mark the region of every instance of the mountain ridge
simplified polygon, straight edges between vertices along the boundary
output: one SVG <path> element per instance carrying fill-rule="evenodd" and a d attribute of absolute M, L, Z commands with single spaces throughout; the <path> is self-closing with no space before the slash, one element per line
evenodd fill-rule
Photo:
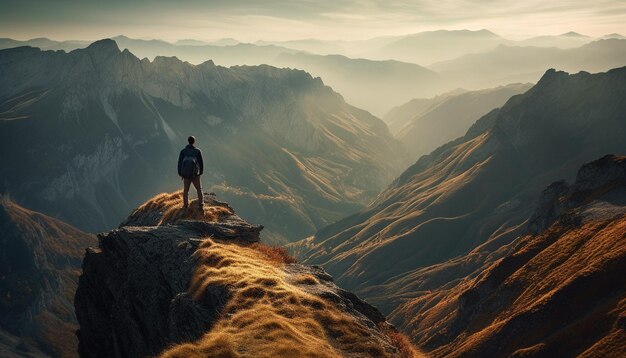
<path fill-rule="evenodd" d="M 496 248 L 513 239 L 532 212 L 535 198 L 546 185 L 560 178 L 570 179 L 581 165 L 608 152 L 620 152 L 626 134 L 620 124 L 623 119 L 620 114 L 626 111 L 620 99 L 624 92 L 626 68 L 618 68 L 605 73 L 591 74 L 583 72 L 571 75 L 553 70 L 547 71 L 538 84 L 522 95 L 513 97 L 503 107 L 482 117 L 468 131 L 466 135 L 441 147 L 421 158 L 401 175 L 366 209 L 318 231 L 314 237 L 291 247 L 307 263 L 321 264 L 344 285 L 372 299 L 375 293 L 359 287 L 381 285 L 390 279 L 449 260 L 466 253 L 478 246 L 489 243 Z M 393 306 L 382 307 L 387 313 Z"/>
<path fill-rule="evenodd" d="M 11 194 L 39 210 L 53 214 L 81 227 L 97 230 L 113 227 L 134 206 L 159 189 L 174 189 L 177 152 L 189 134 L 195 133 L 201 148 L 213 153 L 205 162 L 210 169 L 203 179 L 231 202 L 250 209 L 241 213 L 254 221 L 266 223 L 267 230 L 279 241 L 289 241 L 358 208 L 384 186 L 401 167 L 400 148 L 379 119 L 345 103 L 340 95 L 304 71 L 278 69 L 267 65 L 224 68 L 209 62 L 195 66 L 173 58 L 158 57 L 153 60 L 140 60 L 127 50 L 121 52 L 112 40 L 103 40 L 85 49 L 64 53 L 25 48 L 0 51 L 0 75 L 5 79 L 0 91 L 2 100 L 3 152 L 11 152 L 28 132 L 31 139 L 30 150 L 45 156 L 48 166 L 32 173 L 16 164 L 36 160 L 22 152 L 2 159 L 2 165 L 21 169 L 28 178 L 42 182 L 33 188 L 44 192 L 34 196 L 27 188 L 31 184 L 18 181 L 15 172 L 3 172 L 2 179 Z M 273 211 L 290 217 L 290 226 L 269 217 Z M 366 171 L 371 174 L 366 178 L 357 174 Z M 85 209 L 77 212 L 77 201 Z"/>

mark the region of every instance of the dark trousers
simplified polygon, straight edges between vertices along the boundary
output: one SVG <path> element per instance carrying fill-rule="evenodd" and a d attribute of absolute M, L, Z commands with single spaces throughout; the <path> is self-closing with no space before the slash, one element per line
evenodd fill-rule
<path fill-rule="evenodd" d="M 190 187 L 192 183 L 196 190 L 200 205 L 203 205 L 203 197 L 200 179 L 200 176 L 196 176 L 191 179 L 184 178 L 183 181 L 184 185 L 183 196 L 184 207 L 188 205 L 188 195 Z"/>

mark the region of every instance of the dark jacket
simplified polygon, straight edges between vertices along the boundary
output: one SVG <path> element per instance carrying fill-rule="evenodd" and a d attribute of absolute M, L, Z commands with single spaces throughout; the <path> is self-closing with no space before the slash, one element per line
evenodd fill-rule
<path fill-rule="evenodd" d="M 199 167 L 199 175 L 203 175 L 203 163 L 202 152 L 198 149 L 191 145 L 187 145 L 180 153 L 178 161 L 178 173 L 180 177 L 181 175 L 183 158 L 187 156 L 195 156 Z"/>

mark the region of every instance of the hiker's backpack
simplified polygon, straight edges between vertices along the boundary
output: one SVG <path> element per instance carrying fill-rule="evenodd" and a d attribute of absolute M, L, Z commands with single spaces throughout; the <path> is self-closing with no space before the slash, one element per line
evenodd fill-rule
<path fill-rule="evenodd" d="M 190 179 L 198 175 L 199 169 L 196 156 L 194 155 L 185 155 L 183 159 L 182 164 L 181 174 L 183 178 Z"/>

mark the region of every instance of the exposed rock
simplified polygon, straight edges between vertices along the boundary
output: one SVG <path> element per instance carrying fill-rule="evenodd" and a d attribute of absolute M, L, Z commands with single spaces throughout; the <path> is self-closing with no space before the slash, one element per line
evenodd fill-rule
<path fill-rule="evenodd" d="M 603 208 L 599 207 L 601 203 L 595 203 L 595 210 L 601 210 L 603 218 L 607 220 L 626 213 L 626 207 L 623 206 L 626 201 L 626 196 L 624 190 L 626 186 L 626 167 L 624 163 L 626 158 L 613 155 L 607 155 L 602 158 L 582 166 L 573 185 L 569 185 L 564 181 L 559 181 L 552 184 L 542 192 L 536 211 L 529 220 L 528 229 L 531 233 L 536 234 L 545 230 L 567 211 L 575 207 L 580 207 L 587 212 L 588 217 L 592 214 L 590 208 L 582 206 L 587 202 L 604 199 L 605 204 Z"/>
<path fill-rule="evenodd" d="M 354 295 L 336 286 L 329 275 L 320 268 L 293 264 L 276 264 L 265 260 L 262 252 L 255 249 L 262 227 L 250 225 L 237 216 L 228 205 L 205 194 L 205 214 L 199 216 L 196 208 L 185 212 L 180 206 L 180 193 L 158 196 L 140 207 L 117 229 L 99 236 L 99 247 L 88 249 L 83 262 L 83 270 L 75 300 L 76 312 L 80 326 L 78 333 L 80 356 L 85 357 L 143 357 L 159 355 L 167 348 L 166 356 L 187 356 L 183 353 L 189 344 L 199 345 L 208 357 L 229 345 L 210 348 L 204 346 L 213 334 L 227 334 L 228 329 L 220 328 L 213 333 L 214 324 L 222 324 L 248 309 L 261 319 L 275 319 L 275 313 L 269 309 L 249 308 L 255 303 L 261 303 L 266 295 L 278 295 L 268 303 L 276 304 L 290 295 L 310 306 L 299 307 L 315 318 L 315 311 L 325 307 L 344 316 L 344 320 L 360 334 L 362 342 L 354 342 L 355 348 L 347 348 L 342 341 L 344 323 L 329 324 L 328 330 L 336 329 L 335 337 L 316 336 L 314 340 L 328 341 L 331 349 L 351 355 L 377 356 L 379 351 L 384 356 L 399 356 L 399 351 L 385 331 L 393 328 L 379 311 Z M 249 337 L 266 335 L 258 328 L 243 325 L 237 332 Z M 235 350 L 244 356 L 256 356 L 253 346 L 236 346 Z M 234 271 L 240 278 L 229 282 L 227 269 L 234 265 L 243 265 Z M 283 307 L 284 320 L 301 319 L 290 314 L 288 307 Z M 211 271 L 209 283 L 202 283 L 202 273 Z M 220 216 L 206 215 L 217 210 L 227 210 Z M 268 323 L 266 327 L 282 327 Z"/>

